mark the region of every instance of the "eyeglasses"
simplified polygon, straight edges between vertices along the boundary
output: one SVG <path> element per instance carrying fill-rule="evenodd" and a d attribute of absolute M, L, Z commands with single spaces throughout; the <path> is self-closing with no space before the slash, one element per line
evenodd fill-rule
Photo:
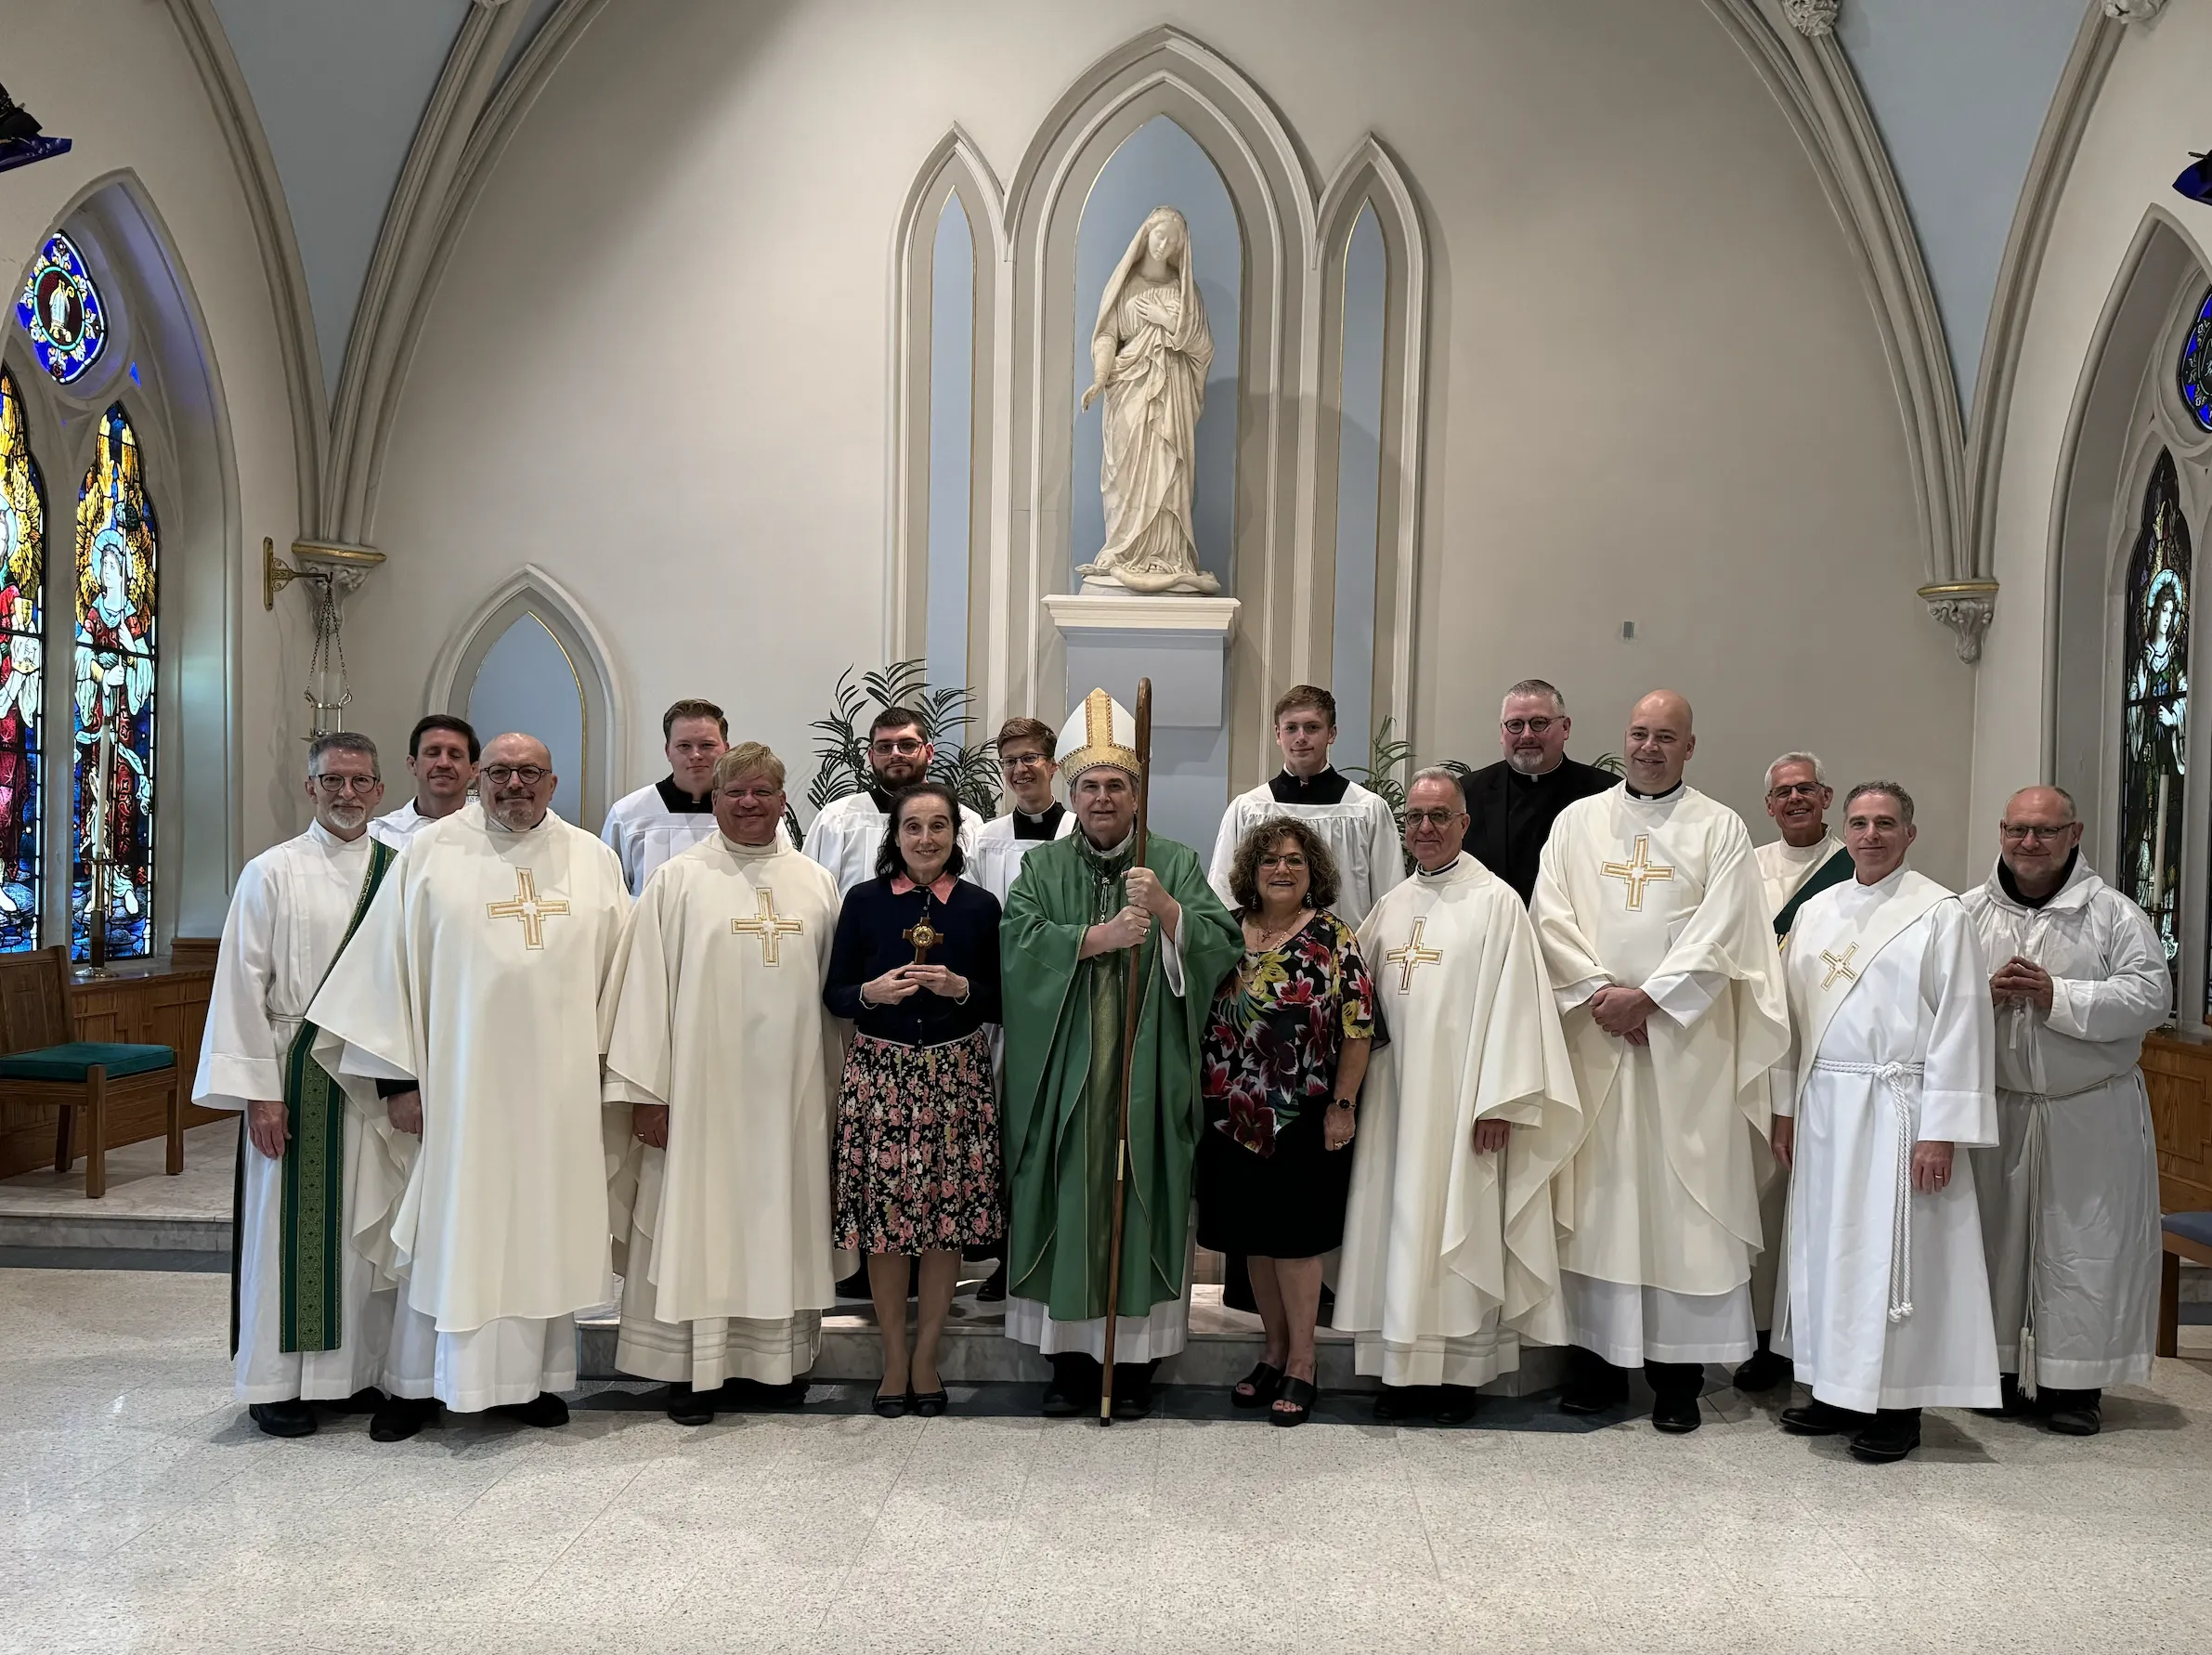
<path fill-rule="evenodd" d="M 874 740 L 870 745 L 870 750 L 878 755 L 909 757 L 919 755 L 927 744 L 921 740 L 913 738 Z"/>
<path fill-rule="evenodd" d="M 1526 733 L 1540 736 L 1545 734 L 1557 721 L 1550 717 L 1535 717 L 1527 719 L 1517 718 L 1503 720 L 1501 727 L 1506 735 L 1516 736 Z"/>
<path fill-rule="evenodd" d="M 1795 798 L 1815 798 L 1824 789 L 1823 785 L 1815 782 L 1778 785 L 1769 789 L 1767 796 L 1770 800 L 1781 801 Z"/>
<path fill-rule="evenodd" d="M 1416 827 L 1445 828 L 1458 818 L 1460 812 L 1438 810 L 1409 810 L 1405 816 L 1405 823 L 1409 828 Z"/>
<path fill-rule="evenodd" d="M 1048 765 L 1052 762 L 1042 752 L 1023 752 L 1002 756 L 999 762 L 1002 771 L 1008 774 L 1026 768 Z"/>
<path fill-rule="evenodd" d="M 1279 854 L 1260 856 L 1257 866 L 1261 868 L 1278 867 L 1294 871 L 1304 869 L 1308 865 L 1302 853 Z"/>
<path fill-rule="evenodd" d="M 2031 824 L 2000 824 L 2000 835 L 2007 843 L 2023 843 L 2033 838 L 2044 841 L 2057 841 L 2080 826 L 2077 822 L 2054 827 Z"/>
<path fill-rule="evenodd" d="M 381 785 L 381 778 L 374 776 L 349 776 L 319 774 L 311 778 L 319 790 L 327 796 L 335 797 L 348 792 L 366 796 Z"/>
<path fill-rule="evenodd" d="M 553 773 L 544 767 L 533 765 L 516 766 L 495 764 L 486 766 L 481 773 L 484 778 L 495 787 L 503 787 L 511 781 L 516 781 L 533 788 Z"/>

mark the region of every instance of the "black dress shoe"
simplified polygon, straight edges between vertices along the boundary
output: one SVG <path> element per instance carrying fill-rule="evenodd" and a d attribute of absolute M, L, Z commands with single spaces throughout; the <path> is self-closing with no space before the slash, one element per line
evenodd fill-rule
<path fill-rule="evenodd" d="M 1781 1411 L 1779 1420 L 1783 1429 L 1789 1434 L 1806 1437 L 1818 1437 L 1858 1432 L 1872 1423 L 1873 1415 L 1843 1409 L 1814 1397 L 1803 1405 L 1788 1407 Z"/>
<path fill-rule="evenodd" d="M 380 1442 L 397 1442 L 410 1439 L 435 1419 L 440 1405 L 435 1399 L 411 1399 L 393 1397 L 387 1399 L 376 1411 L 372 1418 L 370 1433 L 371 1440 Z"/>
<path fill-rule="evenodd" d="M 1771 1350 L 1768 1334 L 1760 1334 L 1756 1352 L 1737 1367 L 1732 1376 L 1732 1385 L 1740 1392 L 1754 1394 L 1770 1390 L 1789 1379 L 1793 1370 L 1791 1361 Z"/>
<path fill-rule="evenodd" d="M 1445 1385 L 1438 1388 L 1432 1416 L 1438 1425 L 1455 1426 L 1466 1423 L 1475 1416 L 1483 1400 L 1480 1391 L 1474 1387 Z"/>
<path fill-rule="evenodd" d="M 1049 1357 L 1054 1375 L 1044 1388 L 1041 1414 L 1047 1418 L 1066 1418 L 1096 1411 L 1099 1401 L 1099 1363 L 1081 1353 L 1062 1353 Z"/>
<path fill-rule="evenodd" d="M 1575 1417 L 1601 1414 L 1626 1402 L 1629 1396 L 1628 1372 L 1579 1347 L 1569 1347 L 1569 1374 L 1558 1398 L 1559 1412 Z"/>
<path fill-rule="evenodd" d="M 1848 1446 L 1851 1455 L 1866 1463 L 1892 1463 L 1902 1460 L 1921 1444 L 1920 1412 L 1919 1408 L 1878 1411 L 1872 1423 L 1851 1439 Z"/>
<path fill-rule="evenodd" d="M 867 1271 L 865 1263 L 858 1271 L 836 1283 L 833 1289 L 834 1297 L 839 1300 L 871 1300 L 872 1297 Z"/>
<path fill-rule="evenodd" d="M 1380 1421 L 1395 1423 L 1433 1418 L 1438 1405 L 1436 1388 L 1390 1386 L 1385 1385 L 1378 1389 L 1373 1410 L 1375 1418 Z"/>
<path fill-rule="evenodd" d="M 1697 1394 L 1670 1389 L 1656 1394 L 1651 1414 L 1651 1422 L 1656 1429 L 1665 1434 L 1681 1435 L 1696 1431 L 1701 1426 L 1701 1409 Z"/>
<path fill-rule="evenodd" d="M 991 1274 L 978 1288 L 975 1297 L 978 1303 L 1003 1303 L 1008 1294 L 1008 1267 L 1002 1258 Z"/>
<path fill-rule="evenodd" d="M 1152 1412 L 1154 1405 L 1152 1376 L 1156 1362 L 1126 1363 L 1114 1364 L 1113 1411 L 1114 1419 L 1132 1420 L 1143 1419 Z"/>
<path fill-rule="evenodd" d="M 716 1392 L 700 1392 L 689 1384 L 680 1382 L 670 1387 L 667 1414 L 671 1422 L 687 1427 L 699 1427 L 710 1424 L 714 1420 Z"/>
<path fill-rule="evenodd" d="M 249 1404 L 249 1416 L 261 1431 L 273 1437 L 291 1439 L 312 1435 L 318 1430 L 318 1424 L 313 1404 L 295 1399 L 272 1402 Z"/>
<path fill-rule="evenodd" d="M 2101 1431 L 2101 1389 L 2060 1389 L 2042 1388 L 2036 1400 L 2042 1410 L 2049 1428 L 2055 1433 L 2076 1437 L 2095 1436 Z"/>
<path fill-rule="evenodd" d="M 542 1392 L 527 1402 L 497 1406 L 490 1411 L 522 1424 L 540 1428 L 550 1428 L 567 1425 L 570 1416 L 567 1405 L 559 1395 Z"/>

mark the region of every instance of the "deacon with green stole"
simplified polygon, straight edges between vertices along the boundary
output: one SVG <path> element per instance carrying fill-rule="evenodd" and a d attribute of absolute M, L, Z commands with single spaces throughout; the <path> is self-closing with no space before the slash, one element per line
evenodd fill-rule
<path fill-rule="evenodd" d="M 234 1393 L 264 1432 L 302 1437 L 317 1429 L 315 1401 L 343 1401 L 378 1384 L 394 1320 L 394 1286 L 352 1243 L 365 1117 L 308 1053 L 317 1031 L 303 1020 L 315 993 L 352 932 L 397 853 L 365 832 L 383 791 L 374 744 L 362 734 L 340 733 L 319 736 L 308 749 L 306 790 L 316 814 L 307 831 L 254 857 L 240 874 L 221 940 L 193 1102 L 243 1114 L 234 1213 L 232 1327 Z"/>
<path fill-rule="evenodd" d="M 1183 1349 L 1188 1327 L 1192 1166 L 1203 1118 L 1199 1070 L 1200 1037 L 1215 989 L 1243 956 L 1243 939 L 1188 846 L 1152 835 L 1141 867 L 1133 867 L 1139 771 L 1131 714 L 1095 689 L 1063 728 L 1059 749 L 1078 831 L 1032 850 L 1008 896 L 1002 928 L 1005 1054 L 1004 1156 L 1010 1191 L 1007 1336 L 1038 1349 L 1054 1365 L 1042 1411 L 1052 1417 L 1097 1408 L 1104 1351 L 1125 1029 L 1136 1018 L 1113 1393 L 1117 1417 L 1150 1412 L 1152 1373 L 1160 1360 Z M 1130 949 L 1139 950 L 1137 1005 L 1128 1004 Z"/>

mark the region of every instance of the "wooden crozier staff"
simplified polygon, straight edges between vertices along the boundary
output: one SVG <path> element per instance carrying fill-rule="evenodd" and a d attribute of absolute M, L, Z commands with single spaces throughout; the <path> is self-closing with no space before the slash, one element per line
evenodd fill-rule
<path fill-rule="evenodd" d="M 1131 1094 L 1136 1040 L 1143 1011 L 1143 995 L 1148 979 L 1143 970 L 1144 951 L 1142 944 L 1130 951 L 1125 1006 L 1126 1022 L 1123 1034 L 1114 1183 L 1112 1212 L 1108 1294 L 1100 1390 L 1100 1426 L 1109 1427 L 1113 1422 L 1113 1375 L 1126 1199 Z M 1135 750 L 1138 762 L 1137 809 L 1132 868 L 1146 867 L 1152 697 L 1152 684 L 1148 677 L 1139 679 L 1135 711 Z"/>

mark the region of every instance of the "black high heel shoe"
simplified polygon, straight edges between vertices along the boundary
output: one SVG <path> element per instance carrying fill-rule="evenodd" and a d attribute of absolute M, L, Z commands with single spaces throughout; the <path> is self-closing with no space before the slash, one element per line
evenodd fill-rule
<path fill-rule="evenodd" d="M 1241 1410 L 1252 1410 L 1269 1407 L 1275 1399 L 1284 1377 L 1284 1369 L 1261 1362 L 1231 1390 L 1230 1399 L 1232 1406 Z M 1248 1394 L 1244 1387 L 1252 1388 Z"/>
<path fill-rule="evenodd" d="M 1305 1423 L 1318 1396 L 1318 1388 L 1312 1381 L 1285 1375 L 1269 1414 L 1270 1425 L 1292 1428 Z"/>

